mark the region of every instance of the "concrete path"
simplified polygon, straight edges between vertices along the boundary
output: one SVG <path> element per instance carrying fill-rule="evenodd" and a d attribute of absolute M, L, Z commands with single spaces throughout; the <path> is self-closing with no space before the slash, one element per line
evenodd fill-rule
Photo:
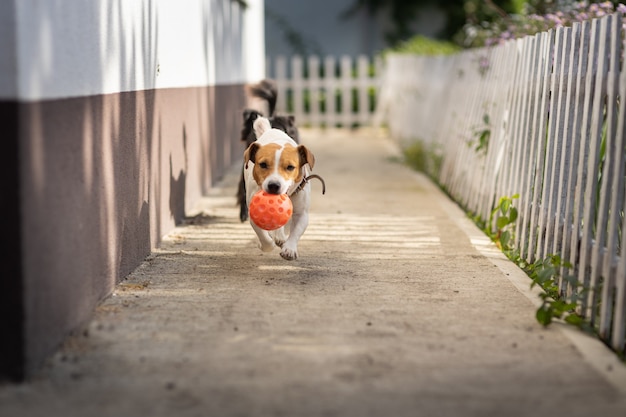
<path fill-rule="evenodd" d="M 300 244 L 300 260 L 284 262 L 277 253 L 260 253 L 249 225 L 238 222 L 234 196 L 238 173 L 235 169 L 198 208 L 198 214 L 165 238 L 165 244 L 119 286 L 114 295 L 97 308 L 93 321 L 71 338 L 29 384 L 0 386 L 0 416 L 169 416 L 452 416 L 533 416 L 581 416 L 626 417 L 626 369 L 600 342 L 556 325 L 545 330 L 534 321 L 536 296 L 528 291 L 530 280 L 491 246 L 486 238 L 432 183 L 399 163 L 398 149 L 386 138 L 364 130 L 353 133 L 304 131 L 304 140 L 318 158 L 314 171 L 325 178 L 328 192 L 323 197 L 319 183 L 313 182 L 311 223 Z"/>

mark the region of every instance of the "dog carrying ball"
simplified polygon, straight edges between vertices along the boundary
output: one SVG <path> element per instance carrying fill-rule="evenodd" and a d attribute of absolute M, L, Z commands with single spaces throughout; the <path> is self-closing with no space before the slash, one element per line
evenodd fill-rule
<path fill-rule="evenodd" d="M 265 191 L 261 190 L 254 195 L 251 200 L 249 206 L 249 215 L 251 220 L 259 227 L 269 231 L 277 229 L 285 225 L 291 217 L 293 212 L 292 202 L 287 194 L 278 195 L 266 193 Z"/>

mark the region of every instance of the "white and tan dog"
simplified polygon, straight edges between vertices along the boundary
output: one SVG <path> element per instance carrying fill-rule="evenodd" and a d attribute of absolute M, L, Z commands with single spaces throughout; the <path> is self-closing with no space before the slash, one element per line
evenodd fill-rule
<path fill-rule="evenodd" d="M 268 119 L 261 116 L 255 120 L 253 127 L 257 140 L 248 147 L 244 154 L 244 173 L 246 192 L 246 201 L 248 206 L 253 195 L 261 189 L 270 194 L 286 194 L 290 196 L 293 207 L 293 213 L 291 218 L 285 226 L 270 232 L 260 228 L 250 220 L 250 224 L 258 236 L 261 251 L 271 251 L 276 246 L 281 247 L 280 256 L 287 260 L 298 259 L 298 242 L 308 226 L 308 214 L 310 202 L 310 193 L 311 187 L 307 180 L 315 162 L 314 155 L 303 145 L 299 145 L 282 130 L 272 128 Z M 288 238 L 285 229 L 289 230 Z"/>

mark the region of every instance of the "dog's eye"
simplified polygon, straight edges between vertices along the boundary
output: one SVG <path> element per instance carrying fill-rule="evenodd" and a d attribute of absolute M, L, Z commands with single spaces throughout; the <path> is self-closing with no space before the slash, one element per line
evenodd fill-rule
<path fill-rule="evenodd" d="M 291 165 L 288 165 L 286 168 L 286 170 L 290 172 L 295 170 L 295 166 Z"/>
<path fill-rule="evenodd" d="M 268 167 L 268 164 L 265 162 L 260 162 L 259 164 L 260 168 L 265 169 L 269 168 Z"/>

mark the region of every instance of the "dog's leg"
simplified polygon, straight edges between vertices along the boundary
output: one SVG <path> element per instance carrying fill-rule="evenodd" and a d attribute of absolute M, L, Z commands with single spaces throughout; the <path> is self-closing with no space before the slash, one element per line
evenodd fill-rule
<path fill-rule="evenodd" d="M 289 236 L 282 246 L 282 249 L 280 253 L 281 257 L 287 260 L 294 260 L 298 258 L 298 252 L 297 247 L 299 240 L 305 231 L 308 225 L 308 213 L 306 211 L 298 213 L 293 213 L 290 226 L 290 232 Z"/>
<path fill-rule="evenodd" d="M 273 237 L 275 243 L 278 247 L 282 247 L 287 238 L 285 230 L 286 229 L 284 228 L 289 226 L 284 226 L 270 233 Z"/>
<path fill-rule="evenodd" d="M 307 228 L 309 219 L 308 215 L 310 203 L 310 185 L 308 182 L 302 190 L 294 195 L 291 196 L 293 207 L 293 214 L 287 226 L 289 227 L 289 235 L 281 247 L 280 256 L 287 260 L 294 260 L 298 258 L 298 250 L 297 246 L 301 237 Z"/>
<path fill-rule="evenodd" d="M 248 210 L 246 198 L 246 193 L 245 180 L 244 175 L 242 171 L 238 188 L 237 196 L 237 200 L 240 208 L 240 213 L 239 215 L 241 223 L 248 219 Z"/>
<path fill-rule="evenodd" d="M 269 232 L 265 230 L 260 228 L 250 220 L 250 224 L 256 233 L 259 240 L 259 248 L 264 252 L 268 252 L 273 250 L 275 246 L 274 239 L 270 236 Z"/>

